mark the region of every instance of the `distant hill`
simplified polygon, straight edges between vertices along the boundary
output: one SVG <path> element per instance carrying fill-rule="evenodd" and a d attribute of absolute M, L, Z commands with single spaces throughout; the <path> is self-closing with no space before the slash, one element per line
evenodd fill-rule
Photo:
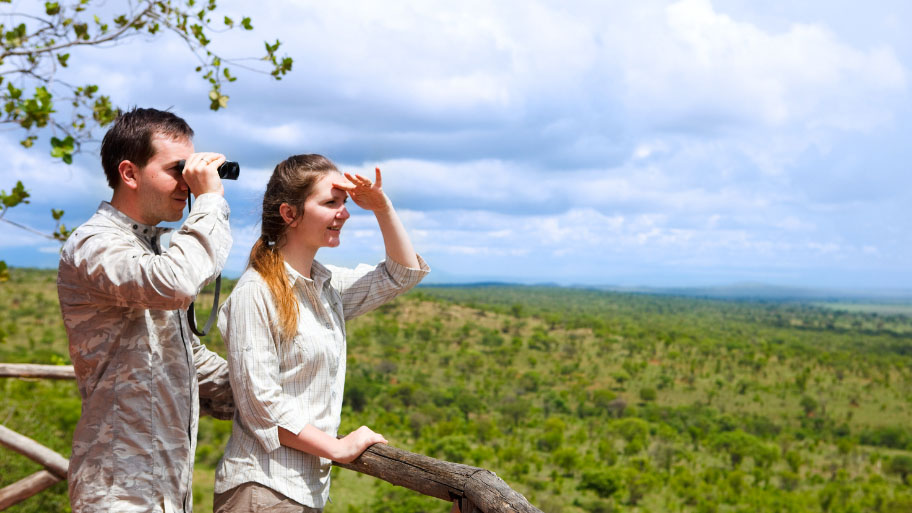
<path fill-rule="evenodd" d="M 616 287 L 610 286 L 596 287 L 597 289 L 614 291 L 722 299 L 797 301 L 805 302 L 812 301 L 874 301 L 883 303 L 912 304 L 912 290 L 896 289 L 833 289 L 792 287 L 750 283 L 708 287 Z"/>
<path fill-rule="evenodd" d="M 450 288 L 545 287 L 605 291 L 625 293 L 688 297 L 695 298 L 764 301 L 809 302 L 864 303 L 875 302 L 881 304 L 912 305 L 912 290 L 902 289 L 835 289 L 781 286 L 758 283 L 743 283 L 717 286 L 695 287 L 657 287 L 601 285 L 594 286 L 585 284 L 563 285 L 552 283 L 523 284 L 507 282 L 488 281 L 481 282 L 429 284 L 420 287 Z"/>

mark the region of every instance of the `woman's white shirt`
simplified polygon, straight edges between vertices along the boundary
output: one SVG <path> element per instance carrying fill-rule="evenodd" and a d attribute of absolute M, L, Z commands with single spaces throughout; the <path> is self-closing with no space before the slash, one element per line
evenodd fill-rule
<path fill-rule="evenodd" d="M 231 437 L 216 472 L 215 493 L 222 493 L 246 482 L 257 482 L 309 507 L 323 508 L 328 498 L 331 461 L 279 444 L 278 426 L 296 434 L 309 424 L 335 437 L 339 426 L 346 367 L 346 344 L 345 321 L 372 310 L 410 289 L 431 270 L 419 256 L 420 269 L 405 267 L 388 258 L 376 266 L 360 265 L 354 269 L 325 266 L 314 260 L 311 279 L 303 276 L 286 263 L 286 270 L 299 305 L 297 331 L 293 340 L 283 340 L 280 334 L 277 311 L 268 287 L 257 271 L 247 268 L 219 314 L 219 328 L 228 350 L 229 374 L 237 408 L 234 418 Z"/>

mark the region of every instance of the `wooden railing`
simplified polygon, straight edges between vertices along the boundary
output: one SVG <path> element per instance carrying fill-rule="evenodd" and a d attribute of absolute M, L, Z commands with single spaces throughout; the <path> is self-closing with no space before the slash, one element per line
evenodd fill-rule
<path fill-rule="evenodd" d="M 392 484 L 404 487 L 422 494 L 458 504 L 462 513 L 542 513 L 491 471 L 481 468 L 439 460 L 386 445 L 378 444 L 368 448 L 360 457 L 348 464 L 334 463 L 334 465 L 382 479 Z M 27 437 L 0 425 L 0 444 L 41 464 L 45 469 L 12 484 L 0 489 L 0 511 L 20 502 L 65 479 L 67 475 L 68 459 Z M 59 379 L 75 379 L 73 367 L 69 366 L 0 363 L 0 377 Z"/>

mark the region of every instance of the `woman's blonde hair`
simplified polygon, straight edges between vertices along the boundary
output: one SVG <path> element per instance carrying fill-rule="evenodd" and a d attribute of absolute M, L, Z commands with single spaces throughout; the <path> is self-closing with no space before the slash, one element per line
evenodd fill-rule
<path fill-rule="evenodd" d="M 279 317 L 279 328 L 285 338 L 292 338 L 296 332 L 298 317 L 297 301 L 290 286 L 282 255 L 279 250 L 285 243 L 286 232 L 289 225 L 282 217 L 279 210 L 283 203 L 293 207 L 297 218 L 302 215 L 305 201 L 312 192 L 315 184 L 328 173 L 338 172 L 336 166 L 324 156 L 313 154 L 291 156 L 277 165 L 267 185 L 263 198 L 262 211 L 261 234 L 251 250 L 248 266 L 253 268 L 262 276 L 272 295 Z"/>

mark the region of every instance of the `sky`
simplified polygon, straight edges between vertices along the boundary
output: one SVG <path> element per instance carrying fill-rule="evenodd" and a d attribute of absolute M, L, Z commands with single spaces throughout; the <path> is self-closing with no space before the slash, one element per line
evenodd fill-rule
<path fill-rule="evenodd" d="M 97 83 L 117 105 L 170 108 L 194 126 L 196 150 L 220 152 L 241 163 L 240 180 L 226 183 L 234 244 L 224 275 L 239 276 L 258 231 L 259 203 L 273 166 L 291 154 L 320 152 L 342 169 L 370 176 L 381 167 L 387 192 L 431 270 L 428 283 L 488 281 L 598 286 L 709 286 L 745 283 L 838 289 L 911 289 L 912 119 L 912 2 L 698 0 L 427 2 L 391 0 L 381 2 L 271 1 L 258 3 L 253 13 L 245 2 L 219 2 L 221 14 L 253 17 L 254 32 L 216 34 L 213 45 L 222 54 L 239 57 L 259 56 L 264 39 L 283 41 L 282 50 L 294 59 L 294 69 L 282 82 L 234 67 L 238 81 L 226 86 L 228 109 L 210 112 L 206 85 L 194 72 L 195 58 L 177 38 L 135 39 L 120 45 L 74 51 L 64 78 L 75 83 Z M 0 125 L 0 189 L 8 190 L 20 179 L 32 194 L 31 203 L 8 211 L 5 218 L 48 232 L 53 230 L 50 208 L 63 208 L 68 227 L 84 222 L 111 193 L 104 180 L 96 145 L 87 145 L 71 166 L 47 156 L 47 133 L 28 151 L 18 145 L 23 133 Z M 382 260 L 385 254 L 374 216 L 353 206 L 339 248 L 320 250 L 317 259 L 340 266 Z M 59 244 L 0 222 L 0 258 L 15 266 L 56 267 Z"/>

